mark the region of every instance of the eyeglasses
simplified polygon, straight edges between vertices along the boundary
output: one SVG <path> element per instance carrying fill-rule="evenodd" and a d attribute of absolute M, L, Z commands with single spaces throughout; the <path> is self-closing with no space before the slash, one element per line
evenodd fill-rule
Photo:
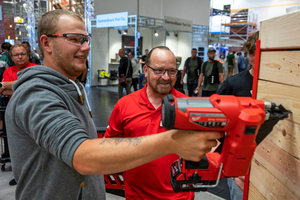
<path fill-rule="evenodd" d="M 12 54 L 13 57 L 17 57 L 22 56 L 22 57 L 27 55 L 27 53 L 22 53 L 18 54 Z"/>
<path fill-rule="evenodd" d="M 172 77 L 176 76 L 176 75 L 178 71 L 177 69 L 172 69 L 168 70 L 162 69 L 155 69 L 151 67 L 148 65 L 146 66 L 153 70 L 155 75 L 162 76 L 164 75 L 167 70 L 169 76 Z"/>
<path fill-rule="evenodd" d="M 90 39 L 92 38 L 88 35 L 85 35 L 77 33 L 59 33 L 57 34 L 50 34 L 45 36 L 50 37 L 64 37 L 66 38 L 65 41 L 69 42 L 78 46 L 81 46 L 84 42 L 88 42 L 86 43 L 90 44 Z"/>

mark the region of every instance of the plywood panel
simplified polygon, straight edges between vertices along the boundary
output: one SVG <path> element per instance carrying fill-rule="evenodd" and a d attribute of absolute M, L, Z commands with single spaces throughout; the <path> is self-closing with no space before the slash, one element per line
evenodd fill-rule
<path fill-rule="evenodd" d="M 260 30 L 261 48 L 266 49 L 270 49 L 274 48 L 276 49 L 287 48 L 291 49 L 300 47 L 300 22 L 299 24 L 300 18 L 300 11 L 296 11 L 296 12 L 289 13 L 284 15 L 272 18 L 267 20 L 261 21 L 260 28 Z"/>
<path fill-rule="evenodd" d="M 266 140 L 263 141 L 257 148 L 255 152 L 254 159 L 269 172 L 273 175 L 276 180 L 282 184 L 283 189 L 282 189 L 287 196 L 290 193 L 298 199 L 300 198 L 300 173 L 298 169 L 300 169 L 300 163 L 299 159 L 295 158 L 272 143 L 268 139 L 273 135 L 269 135 Z M 266 185 L 267 190 L 270 190 L 269 186 Z M 262 177 L 258 179 L 264 179 L 267 177 Z M 253 172 L 256 173 L 258 172 Z"/>
<path fill-rule="evenodd" d="M 288 110 L 290 110 L 294 113 L 290 114 L 289 120 L 290 120 L 299 124 L 300 124 L 300 87 L 292 86 L 281 84 L 270 82 L 259 80 L 258 82 L 257 99 L 260 99 L 265 101 L 274 102 L 277 104 L 281 104 Z"/>
<path fill-rule="evenodd" d="M 261 55 L 259 75 L 259 79 L 261 79 L 285 84 L 292 85 L 300 87 L 300 51 L 273 51 L 269 52 L 262 52 Z"/>
<path fill-rule="evenodd" d="M 268 168 L 264 167 L 260 162 L 253 158 L 251 166 L 250 179 L 251 182 L 257 189 L 261 194 L 263 196 L 268 200 L 281 200 L 285 199 L 294 200 L 300 199 L 295 195 L 281 182 L 275 177 L 273 176 L 272 172 L 270 172 Z M 254 191 L 253 190 L 250 185 L 250 191 Z M 250 196 L 254 195 L 250 193 Z"/>
<path fill-rule="evenodd" d="M 249 188 L 249 193 L 248 200 L 266 200 L 266 199 L 258 190 L 252 183 L 250 183 Z"/>

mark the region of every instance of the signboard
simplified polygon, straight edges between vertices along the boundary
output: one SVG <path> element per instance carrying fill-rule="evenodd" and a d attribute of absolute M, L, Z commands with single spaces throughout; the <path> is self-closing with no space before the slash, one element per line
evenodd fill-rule
<path fill-rule="evenodd" d="M 96 16 L 96 27 L 99 28 L 113 27 L 124 26 L 128 26 L 128 12 L 122 12 L 118 13 L 115 13 L 99 15 Z"/>
<path fill-rule="evenodd" d="M 7 42 L 11 44 L 12 45 L 16 44 L 15 43 L 14 39 L 5 39 L 5 42 Z"/>
<path fill-rule="evenodd" d="M 164 28 L 168 30 L 181 31 L 185 31 L 192 32 L 192 27 L 193 21 L 191 20 L 187 20 L 176 18 L 165 16 L 164 17 Z"/>
<path fill-rule="evenodd" d="M 122 35 L 122 48 L 125 49 L 126 53 L 130 51 L 134 51 L 135 45 L 135 38 L 134 36 L 130 36 Z M 137 49 L 138 55 L 142 55 L 142 51 L 143 37 L 140 37 L 138 41 L 138 45 Z"/>

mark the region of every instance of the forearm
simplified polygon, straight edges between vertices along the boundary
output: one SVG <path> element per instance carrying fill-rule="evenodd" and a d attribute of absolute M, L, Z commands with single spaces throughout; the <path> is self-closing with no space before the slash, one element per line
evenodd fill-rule
<path fill-rule="evenodd" d="M 73 163 L 74 168 L 81 174 L 104 174 L 115 173 L 127 170 L 141 165 L 168 154 L 171 153 L 168 143 L 170 140 L 170 131 L 165 133 L 157 134 L 149 136 L 144 137 L 132 138 L 107 138 L 91 140 L 87 140 L 80 145 L 74 154 Z"/>
<path fill-rule="evenodd" d="M 219 77 L 221 84 L 222 84 L 224 80 L 224 76 L 223 73 L 219 73 Z"/>
<path fill-rule="evenodd" d="M 13 93 L 14 92 L 10 89 L 5 89 L 2 91 L 2 95 L 12 95 Z"/>
<path fill-rule="evenodd" d="M 12 81 L 8 82 L 2 82 L 3 87 L 6 89 L 8 89 L 12 90 L 12 85 L 17 81 Z"/>
<path fill-rule="evenodd" d="M 182 72 L 181 80 L 182 82 L 185 75 L 186 69 L 186 68 L 185 66 Z"/>
<path fill-rule="evenodd" d="M 200 88 L 201 85 L 203 80 L 203 75 L 202 73 L 199 77 L 198 82 L 198 86 L 196 87 Z"/>

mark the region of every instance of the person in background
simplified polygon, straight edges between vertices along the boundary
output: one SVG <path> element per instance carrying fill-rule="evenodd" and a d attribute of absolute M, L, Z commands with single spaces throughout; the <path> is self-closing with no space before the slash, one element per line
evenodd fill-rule
<path fill-rule="evenodd" d="M 251 66 L 252 66 L 250 70 L 245 70 L 238 74 L 233 76 L 226 79 L 217 92 L 217 94 L 222 95 L 231 95 L 243 97 L 251 97 L 252 95 L 253 76 L 254 72 L 255 53 L 256 47 L 256 42 L 259 38 L 259 32 L 256 32 L 250 36 L 249 37 L 247 41 L 243 44 L 243 46 L 245 53 L 249 53 L 249 58 Z M 231 198 L 231 200 L 238 200 L 243 199 L 244 181 L 244 177 L 237 177 L 237 178 L 230 179 L 232 178 L 227 179 L 228 184 Z"/>
<path fill-rule="evenodd" d="M 124 49 L 120 49 L 119 51 L 120 61 L 118 69 L 119 74 L 119 78 L 124 77 L 126 78 L 126 83 L 119 83 L 118 91 L 119 95 L 119 99 L 123 97 L 123 90 L 125 87 L 127 95 L 131 93 L 132 75 L 132 65 L 130 61 L 130 59 L 125 56 L 125 51 Z"/>
<path fill-rule="evenodd" d="M 31 47 L 29 43 L 30 42 L 24 41 L 21 43 L 26 47 L 29 52 L 29 62 L 39 64 L 41 64 L 39 58 L 36 54 L 31 51 Z"/>
<path fill-rule="evenodd" d="M 17 73 L 25 69 L 33 66 L 38 64 L 29 62 L 29 52 L 27 48 L 22 44 L 17 44 L 12 46 L 10 51 L 13 62 L 15 65 L 6 69 L 3 74 L 2 83 L 1 81 L 2 86 L 0 89 L 0 93 L 4 95 L 12 95 L 13 93 L 12 89 L 12 85 L 18 80 Z"/>
<path fill-rule="evenodd" d="M 215 54 L 216 50 L 212 48 L 209 48 L 207 53 L 208 57 L 208 61 L 204 62 L 201 69 L 201 73 L 199 77 L 198 85 L 194 91 L 196 94 L 199 93 L 200 87 L 202 83 L 202 82 L 204 78 L 204 85 L 202 91 L 202 97 L 209 97 L 217 92 L 220 83 L 222 84 L 224 80 L 222 64 L 218 61 L 215 60 Z"/>
<path fill-rule="evenodd" d="M 197 56 L 197 49 L 195 48 L 193 48 L 191 52 L 191 54 L 192 56 L 186 59 L 182 73 L 181 78 L 180 84 L 182 85 L 184 84 L 183 79 L 185 75 L 186 73 L 187 75 L 187 82 L 188 96 L 198 96 L 194 92 L 198 84 L 198 80 L 199 76 L 201 73 L 202 60 L 201 58 Z"/>
<path fill-rule="evenodd" d="M 226 59 L 226 62 L 228 62 L 227 71 L 227 77 L 229 77 L 233 75 L 233 71 L 235 66 L 235 56 L 234 56 L 236 52 L 234 51 L 233 50 L 232 54 L 228 55 Z"/>
<path fill-rule="evenodd" d="M 144 66 L 149 50 L 147 49 L 145 49 L 145 55 L 143 55 L 139 61 L 142 65 L 141 68 L 142 66 L 142 70 L 144 70 Z"/>
<path fill-rule="evenodd" d="M 15 65 L 15 64 L 12 59 L 10 53 L 10 49 L 12 45 L 10 43 L 6 42 L 5 42 L 3 43 L 2 43 L 1 47 L 2 51 L 0 59 L 0 61 L 5 61 L 8 65 L 10 67 Z"/>
<path fill-rule="evenodd" d="M 133 70 L 132 77 L 132 85 L 134 89 L 134 91 L 137 91 L 138 90 L 137 85 L 139 84 L 140 70 L 140 66 L 138 58 L 135 58 L 135 55 L 133 51 L 129 52 L 129 59 L 131 59 L 132 69 Z"/>
<path fill-rule="evenodd" d="M 247 63 L 245 58 L 242 54 L 240 51 L 238 61 L 238 65 L 239 73 L 246 69 L 246 65 Z"/>
<path fill-rule="evenodd" d="M 247 53 L 244 52 L 244 56 L 246 60 L 246 70 L 250 70 L 250 64 L 251 66 L 249 58 Z"/>

